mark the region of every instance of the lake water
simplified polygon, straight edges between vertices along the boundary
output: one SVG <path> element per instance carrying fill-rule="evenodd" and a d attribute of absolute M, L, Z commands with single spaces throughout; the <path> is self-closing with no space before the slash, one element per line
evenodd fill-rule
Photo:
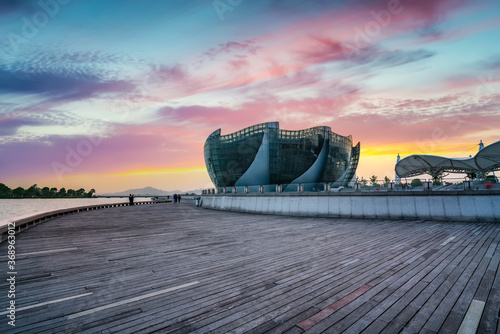
<path fill-rule="evenodd" d="M 67 199 L 0 199 L 0 221 L 26 215 L 35 213 L 82 206 L 97 204 L 120 203 L 128 202 L 128 197 L 126 198 L 89 198 Z M 149 198 L 135 198 L 135 202 L 148 201 L 151 199 Z"/>

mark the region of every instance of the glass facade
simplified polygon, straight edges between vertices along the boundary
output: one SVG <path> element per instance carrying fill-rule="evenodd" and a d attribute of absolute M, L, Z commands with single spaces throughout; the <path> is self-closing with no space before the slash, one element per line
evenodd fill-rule
<path fill-rule="evenodd" d="M 230 187 L 235 185 L 284 184 L 310 182 L 323 182 L 332 183 L 336 181 L 341 181 L 343 185 L 349 183 L 354 175 L 359 155 L 359 144 L 353 149 L 351 136 L 345 137 L 332 132 L 329 127 L 321 126 L 296 131 L 282 130 L 277 122 L 271 122 L 254 125 L 231 134 L 220 136 L 221 130 L 217 130 L 210 135 L 205 142 L 204 151 L 206 167 L 213 183 L 217 187 Z M 265 170 L 265 177 L 261 171 Z"/>

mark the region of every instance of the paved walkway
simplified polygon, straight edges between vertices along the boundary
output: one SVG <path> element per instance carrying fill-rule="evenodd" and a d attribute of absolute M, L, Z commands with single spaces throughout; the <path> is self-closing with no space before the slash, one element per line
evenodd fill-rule
<path fill-rule="evenodd" d="M 0 318 L 0 332 L 47 333 L 81 332 L 88 333 L 315 333 L 453 333 L 478 326 L 478 333 L 495 333 L 498 328 L 500 297 L 499 251 L 500 224 L 406 221 L 299 218 L 213 211 L 194 207 L 191 200 L 182 203 L 113 208 L 70 215 L 52 220 L 23 232 L 16 237 L 16 327 L 9 327 L 4 313 Z M 3 311 L 8 304 L 5 268 L 1 273 L 0 304 Z M 5 263 L 8 243 L 0 244 L 0 251 Z"/>

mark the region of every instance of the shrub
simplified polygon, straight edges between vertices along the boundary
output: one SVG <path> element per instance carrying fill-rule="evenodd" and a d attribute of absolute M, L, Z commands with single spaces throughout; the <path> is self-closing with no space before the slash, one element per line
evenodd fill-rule
<path fill-rule="evenodd" d="M 419 179 L 414 179 L 413 181 L 412 179 L 411 185 L 412 187 L 421 186 L 422 186 L 422 181 Z"/>

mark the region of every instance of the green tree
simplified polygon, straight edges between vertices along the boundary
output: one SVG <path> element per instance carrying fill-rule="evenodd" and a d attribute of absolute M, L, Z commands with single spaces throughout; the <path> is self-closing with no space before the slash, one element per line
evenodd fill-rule
<path fill-rule="evenodd" d="M 493 183 L 497 183 L 497 180 L 495 176 L 493 175 L 487 175 L 485 179 L 485 180 Z"/>
<path fill-rule="evenodd" d="M 472 173 L 466 173 L 467 177 L 471 180 L 475 180 L 477 176 L 478 175 L 474 172 Z"/>
<path fill-rule="evenodd" d="M 376 183 L 377 179 L 377 176 L 373 175 L 370 177 L 370 184 L 371 182 L 372 186 L 374 186 L 378 183 Z"/>
<path fill-rule="evenodd" d="M 37 197 L 38 197 L 40 193 L 40 189 L 38 188 L 37 184 L 35 184 L 30 187 L 31 188 L 26 189 L 24 193 L 24 197 L 30 198 Z"/>
<path fill-rule="evenodd" d="M 18 188 L 15 188 L 12 192 L 13 197 L 18 198 L 23 198 L 24 196 L 25 191 L 24 188 L 20 187 L 16 187 Z"/>
<path fill-rule="evenodd" d="M 433 180 L 433 185 L 441 185 L 443 182 L 443 178 L 447 176 L 449 174 L 446 174 L 441 171 L 436 174 L 432 176 Z"/>
<path fill-rule="evenodd" d="M 69 189 L 61 188 L 58 192 L 58 189 L 54 187 L 53 188 L 45 187 L 41 189 L 35 184 L 27 189 L 20 187 L 15 188 L 17 189 L 11 189 L 3 183 L 0 183 L 0 198 L 37 198 L 41 197 L 46 198 L 58 198 L 72 197 L 77 198 L 92 197 L 95 193 L 95 189 L 92 189 L 87 193 L 83 187 L 75 191 L 74 189 Z"/>
<path fill-rule="evenodd" d="M 67 192 L 65 188 L 64 187 L 60 189 L 58 193 L 58 197 L 65 197 L 67 196 Z"/>
<path fill-rule="evenodd" d="M 84 188 L 81 188 L 77 190 L 76 193 L 76 197 L 84 197 L 86 195 L 85 190 Z"/>
<path fill-rule="evenodd" d="M 384 179 L 385 183 L 387 184 L 391 182 L 391 179 L 387 176 L 385 176 Z"/>
<path fill-rule="evenodd" d="M 41 193 L 42 197 L 46 197 L 47 198 L 51 197 L 51 195 L 50 188 L 48 187 L 44 187 L 41 189 Z"/>
<path fill-rule="evenodd" d="M 2 183 L 0 183 L 0 198 L 8 198 L 12 197 L 12 191 L 9 187 Z"/>
<path fill-rule="evenodd" d="M 362 185 L 362 186 L 366 187 L 367 186 L 367 182 L 369 182 L 365 179 L 363 178 L 365 177 L 361 177 L 360 182 Z"/>
<path fill-rule="evenodd" d="M 422 182 L 421 180 L 417 178 L 418 179 L 413 179 L 411 182 L 411 186 L 413 187 L 422 186 Z"/>

